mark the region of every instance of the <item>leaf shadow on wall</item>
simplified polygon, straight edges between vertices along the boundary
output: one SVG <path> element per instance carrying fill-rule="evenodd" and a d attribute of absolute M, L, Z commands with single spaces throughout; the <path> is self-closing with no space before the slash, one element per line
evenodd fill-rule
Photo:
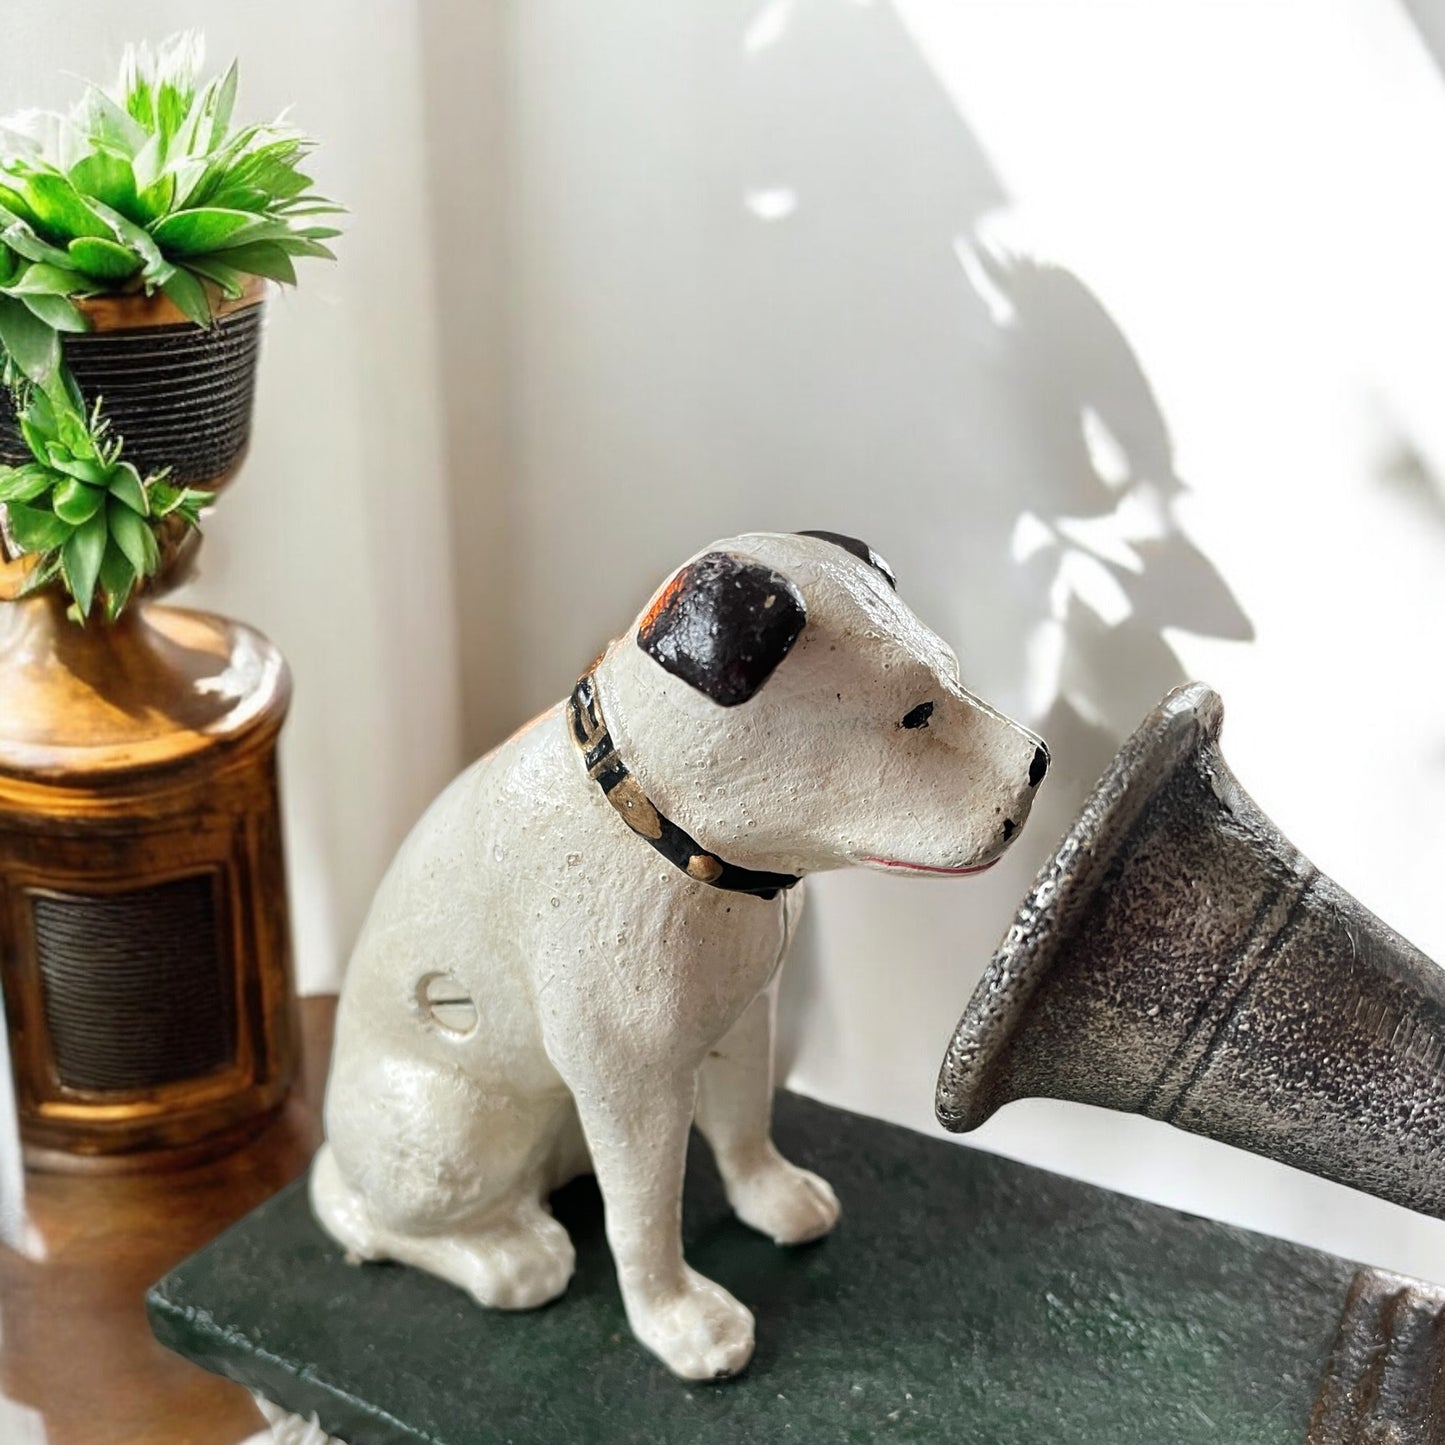
<path fill-rule="evenodd" d="M 889 6 L 850 7 L 781 0 L 753 14 L 750 32 L 769 36 L 745 78 L 749 172 L 739 178 L 752 218 L 714 298 L 727 340 L 710 383 L 749 449 L 737 469 L 765 475 L 790 506 L 775 526 L 826 526 L 864 536 L 895 563 L 908 602 L 962 652 L 964 683 L 1044 734 L 1055 762 L 1028 829 L 1001 866 L 953 903 L 920 899 L 918 910 L 933 908 L 933 932 L 900 902 L 890 921 L 899 953 L 917 960 L 938 938 L 938 908 L 957 908 L 950 957 L 917 963 L 943 995 L 958 993 L 960 964 L 978 973 L 1037 869 L 1122 741 L 1166 691 L 1187 678 L 1172 633 L 1248 642 L 1254 629 L 1226 581 L 1184 529 L 1179 504 L 1187 492 L 1161 406 L 1123 329 L 1083 279 L 1011 232 L 1011 202 L 978 141 Z M 847 1020 L 831 1017 L 816 909 L 807 912 L 793 950 L 780 1010 L 779 1077 L 783 1077 L 808 1042 L 836 1027 L 847 1052 Z M 874 1052 L 890 1052 L 889 1019 L 873 1017 Z M 899 1027 L 900 1048 L 919 1035 L 918 1020 Z M 950 1019 L 938 1019 L 940 1050 Z"/>
<path fill-rule="evenodd" d="M 994 291 L 1008 302 L 1000 330 L 1011 333 L 1019 391 L 1046 400 L 1037 425 L 1049 431 L 1050 466 L 1025 488 L 1013 488 L 994 511 L 1000 522 L 1011 517 L 1011 539 L 994 553 L 1024 582 L 1018 619 L 1029 636 L 1053 644 L 1033 651 L 1030 719 L 1042 729 L 1073 784 L 1093 782 L 1108 765 L 1119 743 L 1166 691 L 1187 678 L 1169 634 L 1176 631 L 1236 642 L 1252 641 L 1253 627 L 1225 580 L 1182 527 L 1177 509 L 1188 489 L 1176 471 L 1168 427 L 1147 379 L 1122 330 L 1082 280 L 1061 266 L 981 247 Z"/>

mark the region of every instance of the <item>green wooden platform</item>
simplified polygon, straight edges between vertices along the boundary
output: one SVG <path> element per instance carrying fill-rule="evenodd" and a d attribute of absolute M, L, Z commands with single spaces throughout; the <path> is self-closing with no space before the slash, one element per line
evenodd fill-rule
<path fill-rule="evenodd" d="M 1161 1208 L 793 1096 L 779 1095 L 776 1133 L 783 1150 L 831 1179 L 844 1203 L 844 1222 L 828 1241 L 784 1252 L 732 1219 L 707 1151 L 694 1142 L 685 1212 L 688 1259 L 755 1310 L 758 1353 L 737 1381 L 689 1386 L 671 1377 L 628 1333 L 603 1235 L 599 1197 L 591 1180 L 575 1183 L 553 1201 L 578 1246 L 578 1272 L 564 1299 L 530 1315 L 489 1313 L 443 1282 L 395 1265 L 348 1266 L 311 1218 L 302 1182 L 290 1187 L 156 1285 L 147 1301 L 155 1333 L 171 1348 L 305 1416 L 354 1445 L 633 1442 L 699 1445 L 903 1441 L 1030 1445 L 1302 1445 L 1355 1267 L 1329 1256 Z"/>

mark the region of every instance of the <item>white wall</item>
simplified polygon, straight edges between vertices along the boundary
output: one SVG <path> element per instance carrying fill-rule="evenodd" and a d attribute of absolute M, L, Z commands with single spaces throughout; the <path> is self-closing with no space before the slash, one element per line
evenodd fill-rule
<path fill-rule="evenodd" d="M 1435 665 L 1445 621 L 1445 440 L 1439 418 L 1445 227 L 1436 164 L 1445 130 L 1440 79 L 1391 0 L 1239 6 L 733 0 L 612 6 L 533 0 L 514 7 L 512 439 L 519 718 L 556 697 L 672 565 L 712 537 L 743 528 L 825 527 L 864 536 L 893 561 L 906 598 L 959 648 L 970 683 L 1043 728 L 1058 758 L 1048 791 L 1008 866 L 958 886 L 836 874 L 818 880 L 784 1018 L 796 1084 L 821 1096 L 929 1129 L 934 1074 L 951 1027 L 1026 883 L 1117 741 L 1173 681 L 1202 674 L 1228 701 L 1227 752 L 1247 787 L 1313 858 L 1427 951 L 1445 959 L 1437 880 L 1445 868 L 1445 690 Z M 1148 1123 L 1055 1104 L 1025 1104 L 997 1117 L 978 1142 L 1151 1196 L 1445 1279 L 1445 1227 Z"/>

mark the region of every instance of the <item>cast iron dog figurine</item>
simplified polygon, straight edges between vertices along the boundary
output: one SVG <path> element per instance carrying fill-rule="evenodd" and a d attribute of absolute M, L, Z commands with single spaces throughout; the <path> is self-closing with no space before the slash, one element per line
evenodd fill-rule
<path fill-rule="evenodd" d="M 719 542 L 684 565 L 561 703 L 462 773 L 437 799 L 403 845 L 380 888 L 345 977 L 326 1107 L 327 1138 L 312 1173 L 312 1206 L 323 1225 L 356 1259 L 395 1259 L 437 1274 L 493 1308 L 533 1308 L 563 1293 L 575 1266 L 571 1239 L 547 1210 L 549 1192 L 580 1173 L 596 1170 L 626 1313 L 637 1337 L 681 1377 L 711 1378 L 739 1372 L 753 1353 L 753 1317 L 741 1303 L 685 1265 L 679 1236 L 686 1140 L 694 1120 L 714 1150 L 730 1202 L 743 1222 L 787 1245 L 815 1239 L 834 1227 L 840 1208 L 827 1182 L 783 1159 L 770 1140 L 773 1012 L 779 969 L 800 908 L 802 874 L 853 865 L 917 874 L 969 874 L 991 865 L 1023 824 L 1049 760 L 1041 741 L 961 688 L 956 657 L 898 598 L 891 569 L 863 543 L 828 533 L 744 535 Z"/>

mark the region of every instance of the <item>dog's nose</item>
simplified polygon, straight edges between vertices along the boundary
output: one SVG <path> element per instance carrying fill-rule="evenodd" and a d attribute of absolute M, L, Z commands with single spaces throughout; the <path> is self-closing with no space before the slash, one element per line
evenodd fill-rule
<path fill-rule="evenodd" d="M 1030 788 L 1037 787 L 1046 774 L 1051 758 L 1045 745 L 1041 744 L 1036 749 L 1029 770 L 1028 779 Z"/>

